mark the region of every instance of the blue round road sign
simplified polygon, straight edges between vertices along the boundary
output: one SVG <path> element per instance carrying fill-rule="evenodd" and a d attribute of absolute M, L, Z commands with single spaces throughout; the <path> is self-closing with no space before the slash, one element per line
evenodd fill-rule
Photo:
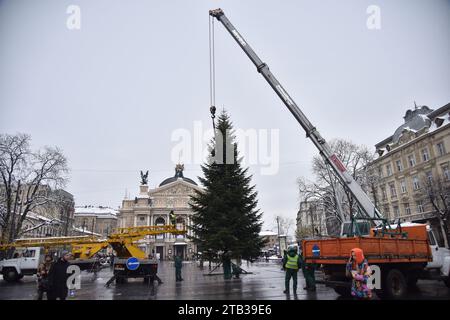
<path fill-rule="evenodd" d="M 133 257 L 131 257 L 127 260 L 126 265 L 129 270 L 136 270 L 139 266 L 140 264 L 137 258 Z"/>
<path fill-rule="evenodd" d="M 315 244 L 312 249 L 313 256 L 318 257 L 320 256 L 320 249 L 318 245 L 316 244 Z"/>

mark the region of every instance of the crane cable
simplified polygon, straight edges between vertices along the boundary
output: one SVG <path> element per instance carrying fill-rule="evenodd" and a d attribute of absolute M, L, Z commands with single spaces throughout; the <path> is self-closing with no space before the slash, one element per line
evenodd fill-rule
<path fill-rule="evenodd" d="M 216 109 L 215 104 L 215 57 L 214 34 L 214 17 L 209 15 L 209 54 L 210 88 L 210 110 L 214 133 L 215 135 L 215 113 Z"/>

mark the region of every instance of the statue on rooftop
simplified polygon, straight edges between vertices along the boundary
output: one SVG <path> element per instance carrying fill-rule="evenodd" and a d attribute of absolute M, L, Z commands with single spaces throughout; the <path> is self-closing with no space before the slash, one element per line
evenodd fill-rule
<path fill-rule="evenodd" d="M 140 171 L 141 179 L 141 185 L 147 185 L 148 181 L 148 176 L 149 172 L 148 169 L 144 175 L 143 171 Z"/>
<path fill-rule="evenodd" d="M 182 178 L 183 178 L 183 176 L 184 164 L 177 164 L 175 168 L 175 177 Z"/>

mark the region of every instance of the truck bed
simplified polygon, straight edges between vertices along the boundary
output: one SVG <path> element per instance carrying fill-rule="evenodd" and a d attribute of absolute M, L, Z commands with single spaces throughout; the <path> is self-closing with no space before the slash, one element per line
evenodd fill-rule
<path fill-rule="evenodd" d="M 302 242 L 303 256 L 306 262 L 321 264 L 344 264 L 349 260 L 351 249 L 356 248 L 362 249 L 367 260 L 371 263 L 394 263 L 425 262 L 432 261 L 432 255 L 428 240 L 406 239 L 395 239 L 372 237 L 350 237 L 348 238 L 335 238 L 315 240 L 305 240 Z"/>

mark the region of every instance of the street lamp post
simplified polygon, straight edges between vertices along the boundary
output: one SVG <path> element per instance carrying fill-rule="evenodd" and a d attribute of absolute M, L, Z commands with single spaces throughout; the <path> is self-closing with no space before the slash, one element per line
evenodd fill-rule
<path fill-rule="evenodd" d="M 277 216 L 277 226 L 278 242 L 279 246 L 278 247 L 278 252 L 279 250 L 278 254 L 281 255 L 281 246 L 280 231 L 279 220 L 279 216 Z"/>

